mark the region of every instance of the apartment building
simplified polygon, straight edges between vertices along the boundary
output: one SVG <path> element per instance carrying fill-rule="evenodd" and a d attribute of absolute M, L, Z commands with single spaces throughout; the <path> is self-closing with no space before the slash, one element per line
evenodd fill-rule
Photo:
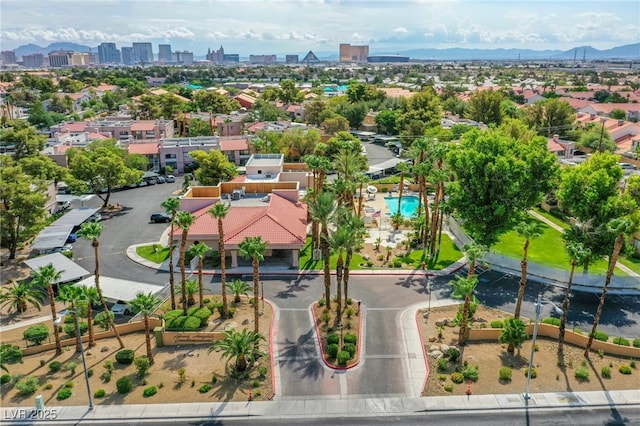
<path fill-rule="evenodd" d="M 133 64 L 149 64 L 154 61 L 154 57 L 152 45 L 150 42 L 138 42 L 138 43 L 132 43 Z"/>
<path fill-rule="evenodd" d="M 52 134 L 59 133 L 98 133 L 110 138 L 114 138 L 120 141 L 156 141 L 162 138 L 167 137 L 171 138 L 174 134 L 174 124 L 172 120 L 138 120 L 124 119 L 121 117 L 106 117 L 105 119 L 94 121 L 72 122 L 68 123 L 64 122 L 51 127 Z"/>
<path fill-rule="evenodd" d="M 116 47 L 116 43 L 105 42 L 98 45 L 98 50 L 99 62 L 102 64 L 117 64 L 121 62 L 121 58 L 120 51 Z"/>
<path fill-rule="evenodd" d="M 166 63 L 173 62 L 172 55 L 171 45 L 169 44 L 159 44 L 158 59 L 158 61 Z"/>
<path fill-rule="evenodd" d="M 347 62 L 366 63 L 369 55 L 369 45 L 355 46 L 348 44 L 340 44 L 339 53 L 339 62 Z"/>
<path fill-rule="evenodd" d="M 25 55 L 22 57 L 23 67 L 32 68 L 42 68 L 45 64 L 45 58 L 43 54 L 39 53 L 35 53 L 30 55 Z"/>

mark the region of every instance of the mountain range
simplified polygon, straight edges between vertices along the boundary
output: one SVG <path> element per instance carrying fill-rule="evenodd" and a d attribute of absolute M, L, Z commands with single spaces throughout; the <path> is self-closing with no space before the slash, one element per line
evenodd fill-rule
<path fill-rule="evenodd" d="M 371 55 L 394 55 L 407 56 L 412 59 L 425 60 L 547 60 L 600 60 L 611 59 L 640 60 L 640 42 L 604 50 L 599 50 L 589 46 L 576 47 L 566 51 L 558 50 L 506 49 L 472 49 L 458 48 L 436 49 L 428 48 L 389 52 L 378 52 L 375 48 L 371 48 Z M 57 42 L 44 47 L 33 44 L 22 45 L 14 50 L 17 57 L 37 53 L 47 54 L 52 51 L 59 50 L 66 50 L 80 52 L 97 52 L 97 48 L 79 44 L 66 42 Z M 338 60 L 338 52 L 326 51 L 324 52 L 314 52 L 320 60 Z M 281 53 L 277 57 L 284 58 L 285 54 Z M 203 56 L 195 56 L 203 59 Z M 303 57 L 307 52 L 301 54 Z"/>

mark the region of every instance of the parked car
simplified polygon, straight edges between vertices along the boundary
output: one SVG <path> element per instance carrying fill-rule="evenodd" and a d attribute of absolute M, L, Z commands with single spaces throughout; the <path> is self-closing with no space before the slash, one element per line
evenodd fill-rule
<path fill-rule="evenodd" d="M 58 212 L 67 210 L 71 205 L 70 201 L 58 201 L 56 204 L 56 211 Z"/>
<path fill-rule="evenodd" d="M 158 184 L 162 184 L 166 183 L 166 178 L 163 176 L 158 176 L 156 179 Z"/>
<path fill-rule="evenodd" d="M 77 235 L 73 233 L 70 233 L 67 238 L 66 241 L 67 244 L 73 243 L 77 241 Z"/>
<path fill-rule="evenodd" d="M 146 181 L 148 185 L 155 185 L 157 183 L 157 179 L 155 178 L 148 178 Z"/>
<path fill-rule="evenodd" d="M 174 183 L 175 181 L 175 176 L 171 175 L 167 175 L 166 178 L 166 182 L 169 183 Z"/>
<path fill-rule="evenodd" d="M 100 212 L 96 212 L 87 219 L 86 222 L 99 222 L 102 220 L 102 216 Z"/>
<path fill-rule="evenodd" d="M 157 223 L 162 223 L 162 222 L 166 223 L 171 222 L 171 216 L 166 213 L 162 212 L 156 212 L 158 213 L 153 213 L 150 218 L 150 222 Z"/>
<path fill-rule="evenodd" d="M 131 313 L 131 309 L 127 303 L 123 301 L 119 300 L 110 308 L 111 312 L 115 315 L 128 315 Z"/>

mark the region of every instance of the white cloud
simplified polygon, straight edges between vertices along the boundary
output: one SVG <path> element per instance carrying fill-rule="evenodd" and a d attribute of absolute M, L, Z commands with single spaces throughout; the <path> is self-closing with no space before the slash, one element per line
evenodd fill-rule
<path fill-rule="evenodd" d="M 393 32 L 397 34 L 407 34 L 410 32 L 404 27 L 398 27 L 394 29 Z"/>

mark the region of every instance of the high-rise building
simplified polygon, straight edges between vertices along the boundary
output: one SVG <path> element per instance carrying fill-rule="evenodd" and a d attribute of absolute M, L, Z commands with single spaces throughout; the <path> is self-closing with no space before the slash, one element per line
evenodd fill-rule
<path fill-rule="evenodd" d="M 272 55 L 250 55 L 249 59 L 251 64 L 273 64 L 277 63 L 277 58 L 275 54 L 270 54 Z"/>
<path fill-rule="evenodd" d="M 172 54 L 171 45 L 169 44 L 159 44 L 158 61 L 163 62 L 172 62 Z"/>
<path fill-rule="evenodd" d="M 12 49 L 8 51 L 4 51 L 0 52 L 0 61 L 3 65 L 12 64 L 16 64 L 17 62 L 15 53 Z"/>
<path fill-rule="evenodd" d="M 116 64 L 121 62 L 120 51 L 116 47 L 116 43 L 101 43 L 98 47 L 99 63 L 104 64 Z"/>
<path fill-rule="evenodd" d="M 357 46 L 353 46 L 349 44 L 340 44 L 339 62 L 347 62 L 366 63 L 369 55 L 369 45 Z"/>
<path fill-rule="evenodd" d="M 141 43 L 132 43 L 133 55 L 133 64 L 151 64 L 154 60 L 152 45 L 150 42 L 143 42 Z"/>
<path fill-rule="evenodd" d="M 172 54 L 172 62 L 185 65 L 193 65 L 193 53 L 191 52 L 185 51 L 179 52 L 181 51 L 177 51 Z"/>
<path fill-rule="evenodd" d="M 53 68 L 69 67 L 72 63 L 72 59 L 74 52 L 69 51 L 58 50 L 60 51 L 53 51 L 48 54 L 49 60 L 49 67 Z"/>
<path fill-rule="evenodd" d="M 131 47 L 122 47 L 121 50 L 122 63 L 126 65 L 132 65 L 134 64 L 133 59 L 133 48 Z"/>
<path fill-rule="evenodd" d="M 288 64 L 298 64 L 299 60 L 299 58 L 297 54 L 292 54 L 294 55 L 286 55 L 285 59 L 285 63 Z"/>
<path fill-rule="evenodd" d="M 25 55 L 22 57 L 23 65 L 24 67 L 31 68 L 39 68 L 44 66 L 44 58 L 43 54 L 39 53 L 35 53 L 30 55 Z"/>
<path fill-rule="evenodd" d="M 239 54 L 225 54 L 223 46 L 222 46 L 216 51 L 212 51 L 209 48 L 206 57 L 207 60 L 215 64 L 232 63 L 239 63 Z"/>

